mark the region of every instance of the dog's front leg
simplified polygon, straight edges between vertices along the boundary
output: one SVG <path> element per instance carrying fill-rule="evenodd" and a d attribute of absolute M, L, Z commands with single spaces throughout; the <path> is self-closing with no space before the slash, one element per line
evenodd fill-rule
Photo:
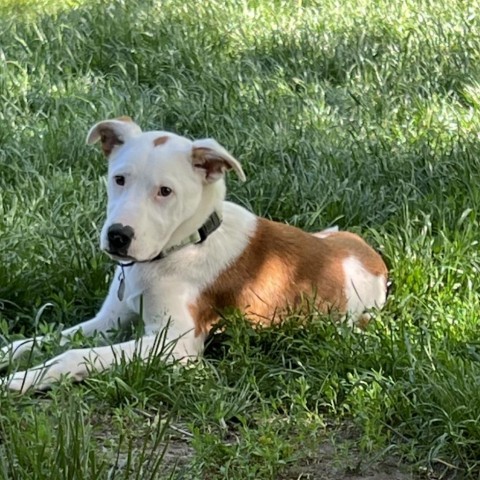
<path fill-rule="evenodd" d="M 146 360 L 154 351 L 158 343 L 156 336 L 146 336 L 138 340 L 134 340 L 110 346 L 69 350 L 41 365 L 37 365 L 28 370 L 15 373 L 3 380 L 3 385 L 12 390 L 23 393 L 32 387 L 36 390 L 45 390 L 62 378 L 68 378 L 76 381 L 80 381 L 86 378 L 91 371 L 101 372 L 123 359 L 129 363 L 136 354 L 140 358 Z"/>
<path fill-rule="evenodd" d="M 69 328 L 61 332 L 61 338 L 60 342 L 63 346 L 74 333 L 80 331 L 87 336 L 91 336 L 96 333 L 105 332 L 114 328 L 125 324 L 132 319 L 134 312 L 130 309 L 125 301 L 120 301 L 117 295 L 119 284 L 118 275 L 116 274 L 112 282 L 107 296 L 101 308 L 95 317 L 92 319 Z M 41 345 L 46 339 L 43 335 L 38 337 L 18 340 L 0 349 L 0 369 L 6 368 L 10 362 L 29 352 L 34 348 Z"/>
<path fill-rule="evenodd" d="M 172 359 L 184 361 L 191 359 L 196 359 L 203 349 L 204 335 L 196 335 L 195 330 L 195 325 L 188 308 L 188 304 L 183 301 L 183 297 L 179 298 L 175 282 L 166 282 L 160 296 L 153 294 L 156 289 L 144 292 L 144 302 L 143 317 L 145 325 L 145 336 L 138 341 L 134 340 L 110 346 L 87 349 L 75 349 L 67 351 L 43 364 L 32 368 L 26 371 L 18 372 L 5 379 L 3 384 L 12 390 L 24 392 L 30 388 L 41 390 L 46 389 L 63 376 L 78 381 L 84 379 L 90 371 L 102 371 L 110 367 L 120 360 L 131 361 L 135 354 L 145 361 L 150 355 L 159 354 L 166 360 Z"/>
<path fill-rule="evenodd" d="M 173 358 L 184 361 L 197 358 L 203 351 L 206 335 L 198 329 L 189 307 L 194 302 L 197 292 L 196 288 L 189 283 L 168 276 L 144 291 L 143 307 L 145 335 L 154 335 L 161 332 L 165 339 L 165 344 L 170 346 L 170 353 Z"/>
<path fill-rule="evenodd" d="M 168 341 L 172 333 L 168 331 L 168 326 L 167 331 L 161 332 L 157 335 L 147 335 L 139 339 L 109 346 L 86 349 L 75 349 L 69 350 L 43 364 L 25 371 L 17 372 L 4 379 L 3 385 L 12 390 L 23 393 L 32 387 L 36 390 L 45 390 L 62 378 L 68 378 L 75 381 L 80 381 L 86 378 L 91 371 L 102 372 L 120 361 L 130 362 L 136 356 L 143 360 L 148 360 L 151 355 L 160 355 L 166 360 L 179 360 L 183 362 L 196 358 L 201 351 L 186 332 L 186 338 L 175 336 L 174 341 Z"/>

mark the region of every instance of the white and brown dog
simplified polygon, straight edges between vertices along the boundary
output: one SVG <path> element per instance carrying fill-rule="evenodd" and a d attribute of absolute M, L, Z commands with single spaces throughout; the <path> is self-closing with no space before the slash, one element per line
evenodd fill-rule
<path fill-rule="evenodd" d="M 163 331 L 167 342 L 173 343 L 169 355 L 177 359 L 197 358 L 201 354 L 207 333 L 225 307 L 240 309 L 251 322 L 264 323 L 280 318 L 289 309 L 300 305 L 307 298 L 313 299 L 320 312 L 335 312 L 354 321 L 362 321 L 369 309 L 382 307 L 386 300 L 387 270 L 382 258 L 358 236 L 347 232 L 325 231 L 312 235 L 290 226 L 260 218 L 238 205 L 225 201 L 224 171 L 234 170 L 241 180 L 246 179 L 240 163 L 215 141 L 210 139 L 192 141 L 183 137 L 162 131 L 142 132 L 139 126 L 127 117 L 99 122 L 88 132 L 87 143 L 92 144 L 99 140 L 109 161 L 108 178 L 108 215 L 101 234 L 101 247 L 119 264 L 105 302 L 96 317 L 62 332 L 63 344 L 79 329 L 86 335 L 108 331 L 126 323 L 141 312 L 146 332 L 141 339 L 97 348 L 71 349 L 39 366 L 13 374 L 4 379 L 4 384 L 13 390 L 44 389 L 64 375 L 78 381 L 84 379 L 90 370 L 106 370 L 120 358 L 130 360 L 135 354 L 146 360 L 156 344 L 157 334 Z M 42 337 L 20 340 L 3 348 L 4 365 L 41 343 Z"/>

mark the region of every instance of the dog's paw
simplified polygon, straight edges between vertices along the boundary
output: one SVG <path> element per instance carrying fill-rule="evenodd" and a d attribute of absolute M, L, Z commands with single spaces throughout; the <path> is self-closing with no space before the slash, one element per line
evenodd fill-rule
<path fill-rule="evenodd" d="M 76 381 L 82 381 L 88 373 L 81 350 L 70 350 L 42 364 L 31 368 L 25 371 L 17 372 L 3 379 L 2 384 L 3 388 L 23 393 L 30 389 L 37 391 L 47 390 L 54 384 L 64 378 Z"/>
<path fill-rule="evenodd" d="M 28 370 L 16 372 L 2 379 L 1 383 L 3 388 L 12 391 L 23 393 L 31 389 L 38 391 L 42 391 L 51 388 L 52 384 L 59 380 L 61 376 L 56 370 L 53 365 L 43 364 L 45 365 L 39 365 Z"/>
<path fill-rule="evenodd" d="M 0 370 L 5 368 L 14 360 L 25 354 L 30 351 L 35 347 L 35 342 L 31 339 L 24 339 L 15 341 L 5 346 L 0 349 Z"/>
<path fill-rule="evenodd" d="M 34 386 L 37 388 L 38 381 L 41 377 L 41 373 L 37 370 L 29 370 L 17 372 L 9 376 L 2 379 L 2 385 L 3 389 L 6 389 L 20 393 L 24 393 L 32 387 Z"/>

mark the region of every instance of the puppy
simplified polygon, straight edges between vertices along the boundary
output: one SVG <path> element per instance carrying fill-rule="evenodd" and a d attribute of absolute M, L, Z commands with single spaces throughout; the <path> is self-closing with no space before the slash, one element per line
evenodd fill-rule
<path fill-rule="evenodd" d="M 63 375 L 81 381 L 93 370 L 100 371 L 108 368 L 120 358 L 130 361 L 135 354 L 146 360 L 155 348 L 158 333 L 163 332 L 171 347 L 163 355 L 176 359 L 195 359 L 201 354 L 207 333 L 225 307 L 233 307 L 242 311 L 247 319 L 256 323 L 269 323 L 281 318 L 290 309 L 300 306 L 305 299 L 313 300 L 319 311 L 339 315 L 353 322 L 363 322 L 369 309 L 382 307 L 387 299 L 387 269 L 381 257 L 357 235 L 330 230 L 311 235 L 297 228 L 258 217 L 241 206 L 225 201 L 224 173 L 232 169 L 242 181 L 245 175 L 239 162 L 213 139 L 192 140 L 164 131 L 143 132 L 129 117 L 100 121 L 88 132 L 87 143 L 100 142 L 104 154 L 108 159 L 108 199 L 107 218 L 101 232 L 101 247 L 118 265 L 103 306 L 94 318 L 62 332 L 63 344 L 79 329 L 86 335 L 103 332 L 125 324 L 141 313 L 146 329 L 143 338 L 113 345 L 86 349 L 71 349 L 39 366 L 12 374 L 3 381 L 11 390 L 46 389 Z M 44 341 L 42 337 L 14 342 L 2 349 L 5 364 Z"/>

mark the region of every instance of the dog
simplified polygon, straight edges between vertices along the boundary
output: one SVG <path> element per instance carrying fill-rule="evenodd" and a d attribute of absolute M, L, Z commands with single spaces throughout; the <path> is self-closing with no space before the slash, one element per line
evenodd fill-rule
<path fill-rule="evenodd" d="M 38 390 L 46 389 L 64 376 L 80 382 L 92 371 L 104 371 L 121 358 L 128 362 L 136 355 L 145 360 L 153 353 L 159 332 L 164 332 L 166 342 L 172 345 L 165 358 L 185 361 L 197 358 L 202 352 L 206 336 L 225 308 L 232 307 L 241 311 L 250 322 L 265 324 L 280 320 L 286 313 L 312 299 L 319 312 L 337 315 L 359 323 L 368 320 L 369 309 L 383 307 L 387 293 L 387 268 L 380 255 L 355 234 L 330 230 L 312 234 L 291 226 L 260 218 L 239 205 L 226 201 L 225 172 L 233 170 L 243 182 L 245 175 L 240 163 L 214 139 L 191 140 L 165 131 L 142 132 L 141 128 L 127 116 L 98 122 L 88 131 L 87 144 L 99 142 L 108 162 L 108 197 L 107 218 L 101 232 L 101 247 L 118 265 L 103 306 L 93 319 L 64 330 L 61 334 L 61 343 L 67 343 L 74 332 L 81 331 L 86 336 L 108 331 L 126 324 L 141 313 L 144 324 L 144 335 L 141 339 L 95 348 L 68 350 L 41 365 L 11 374 L 2 381 L 11 390 L 23 392 L 31 388 Z M 4 366 L 43 342 L 45 337 L 14 341 L 2 349 Z"/>

